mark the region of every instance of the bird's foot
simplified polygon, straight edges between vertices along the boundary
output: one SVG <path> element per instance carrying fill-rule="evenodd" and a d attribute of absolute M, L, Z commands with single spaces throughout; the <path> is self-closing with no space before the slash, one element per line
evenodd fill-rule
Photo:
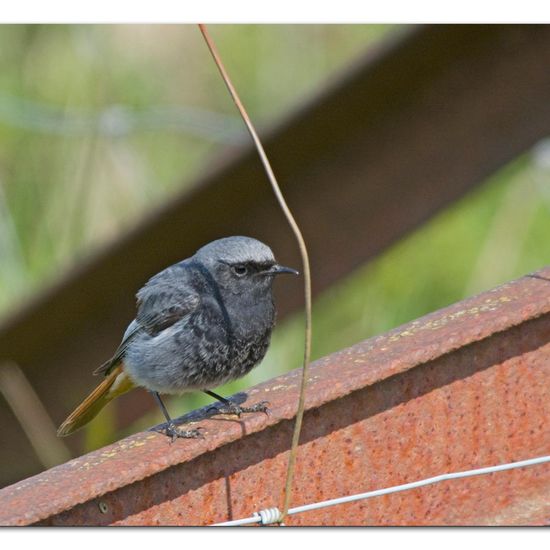
<path fill-rule="evenodd" d="M 247 407 L 243 407 L 227 400 L 227 403 L 224 403 L 220 406 L 210 408 L 216 411 L 216 414 L 224 414 L 235 415 L 239 417 L 244 413 L 249 413 L 262 412 L 269 415 L 269 407 L 268 409 L 269 402 L 265 401 L 259 402 L 254 405 Z"/>
<path fill-rule="evenodd" d="M 204 436 L 201 432 L 204 428 L 200 427 L 186 430 L 179 428 L 172 422 L 166 425 L 163 431 L 167 436 L 171 438 L 172 443 L 179 438 L 203 438 Z"/>

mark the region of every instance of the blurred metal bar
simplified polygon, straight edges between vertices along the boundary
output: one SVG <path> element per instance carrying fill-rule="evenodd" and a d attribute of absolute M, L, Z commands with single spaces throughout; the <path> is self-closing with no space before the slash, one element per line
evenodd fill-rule
<path fill-rule="evenodd" d="M 309 244 L 316 294 L 415 228 L 550 132 L 550 26 L 446 25 L 410 29 L 368 54 L 315 98 L 265 136 L 265 146 L 284 191 Z M 134 311 L 134 293 L 151 274 L 193 252 L 197 247 L 214 238 L 231 234 L 250 234 L 271 244 L 282 262 L 298 263 L 293 239 L 274 200 L 253 149 L 249 148 L 236 155 L 214 163 L 191 191 L 173 199 L 129 233 L 83 264 L 0 326 L 0 359 L 12 359 L 21 366 L 54 418 L 61 420 L 95 381 L 87 374 L 109 355 Z M 40 469 L 1 401 L 0 462 L 16 465 L 0 472 L 0 485 Z M 285 285 L 285 293 L 278 296 L 280 316 L 301 305 L 301 283 L 297 281 Z M 129 417 L 144 405 L 139 392 L 123 401 L 121 407 Z"/>
<path fill-rule="evenodd" d="M 431 314 L 382 335 L 337 352 L 312 364 L 301 443 L 298 452 L 293 507 L 404 483 L 440 474 L 526 459 L 549 454 L 550 376 L 550 267 L 539 272 Z M 250 516 L 255 511 L 281 504 L 299 384 L 299 369 L 248 390 L 248 403 L 269 400 L 271 414 L 201 419 L 199 410 L 186 419 L 205 428 L 205 439 L 169 441 L 165 436 L 151 431 L 141 433 L 0 490 L 0 525 L 203 525 Z M 396 494 L 312 511 L 287 518 L 288 525 L 507 525 L 548 524 L 550 516 L 550 464 L 451 481 Z"/>

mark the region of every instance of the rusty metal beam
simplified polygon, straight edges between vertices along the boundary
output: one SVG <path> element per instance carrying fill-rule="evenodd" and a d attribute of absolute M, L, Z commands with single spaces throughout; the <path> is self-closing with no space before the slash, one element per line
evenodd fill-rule
<path fill-rule="evenodd" d="M 550 454 L 550 409 L 550 267 L 454 305 L 319 360 L 312 365 L 295 480 L 294 506 L 399 484 L 434 475 Z M 204 440 L 178 440 L 172 445 L 164 435 L 146 431 L 0 490 L 0 525 L 202 525 L 250 516 L 254 511 L 281 504 L 293 419 L 296 411 L 299 371 L 294 371 L 248 390 L 248 401 L 270 400 L 271 415 L 253 414 L 239 420 L 231 417 L 200 419 L 201 411 L 188 415 L 188 420 L 205 428 Z M 550 523 L 550 464 L 524 469 L 446 482 L 412 491 L 310 512 L 288 518 L 289 525 L 511 525 Z"/>
<path fill-rule="evenodd" d="M 365 57 L 321 94 L 265 136 L 265 146 L 310 247 L 315 293 L 320 292 L 430 217 L 550 132 L 550 26 L 452 25 L 409 29 Z M 124 325 L 133 317 L 134 293 L 151 274 L 189 254 L 206 241 L 228 234 L 251 234 L 271 244 L 282 261 L 292 264 L 298 262 L 293 240 L 272 197 L 255 154 L 250 148 L 212 168 L 189 192 L 175 198 L 124 237 L 82 265 L 0 327 L 0 358 L 19 363 L 55 419 L 62 419 L 94 382 L 87 374 L 115 348 Z M 0 472 L 0 486 L 40 469 L 6 405 L 0 400 L 0 462 L 15 465 Z M 278 297 L 282 315 L 301 304 L 299 281 Z M 141 405 L 139 393 L 123 403 L 128 412 Z"/>

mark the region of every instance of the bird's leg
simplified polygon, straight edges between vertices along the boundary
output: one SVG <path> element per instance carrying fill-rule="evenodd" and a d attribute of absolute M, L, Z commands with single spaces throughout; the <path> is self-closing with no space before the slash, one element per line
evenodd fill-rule
<path fill-rule="evenodd" d="M 223 406 L 215 408 L 218 413 L 225 414 L 233 414 L 240 417 L 242 413 L 246 413 L 263 412 L 268 414 L 268 401 L 263 401 L 249 407 L 242 407 L 215 393 L 209 390 L 203 390 L 203 392 L 221 402 Z"/>
<path fill-rule="evenodd" d="M 167 436 L 171 437 L 172 442 L 178 438 L 195 438 L 203 436 L 200 431 L 200 428 L 187 430 L 183 430 L 177 427 L 168 412 L 158 392 L 153 391 L 151 392 L 156 400 L 167 422 L 165 432 Z"/>

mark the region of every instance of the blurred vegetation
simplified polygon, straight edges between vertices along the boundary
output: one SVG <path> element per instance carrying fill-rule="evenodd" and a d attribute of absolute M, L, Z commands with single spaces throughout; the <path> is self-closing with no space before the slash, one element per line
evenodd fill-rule
<path fill-rule="evenodd" d="M 194 26 L 158 25 L 133 26 L 129 25 L 75 26 L 24 25 L 0 27 L 0 231 L 0 312 L 17 303 L 31 292 L 55 279 L 59 273 L 135 222 L 140 215 L 186 185 L 222 149 L 231 149 L 246 139 L 246 133 L 198 31 Z M 260 128 L 278 119 L 282 114 L 322 86 L 330 75 L 387 31 L 385 26 L 265 26 L 212 26 L 212 30 L 248 108 Z"/>
<path fill-rule="evenodd" d="M 6 312 L 135 222 L 147 210 L 186 186 L 222 151 L 230 150 L 247 137 L 196 29 L 190 26 L 38 26 L 5 26 L 0 28 L 0 295 L 0 312 Z M 313 357 L 321 356 L 550 263 L 547 236 L 550 231 L 550 171 L 548 148 L 544 143 L 494 175 L 485 184 L 320 297 L 315 303 Z M 211 27 L 229 70 L 255 123 L 261 128 L 269 126 L 328 83 L 357 56 L 374 47 L 393 29 L 387 26 L 248 25 Z M 218 390 L 226 395 L 301 365 L 303 316 L 297 315 L 279 325 L 265 361 L 247 377 Z M 112 433 L 111 412 L 107 409 L 88 430 L 87 446 L 91 449 L 120 435 Z M 177 415 L 210 401 L 200 393 L 171 399 L 171 411 Z M 155 413 L 127 429 L 131 432 L 161 420 L 160 415 Z"/>

